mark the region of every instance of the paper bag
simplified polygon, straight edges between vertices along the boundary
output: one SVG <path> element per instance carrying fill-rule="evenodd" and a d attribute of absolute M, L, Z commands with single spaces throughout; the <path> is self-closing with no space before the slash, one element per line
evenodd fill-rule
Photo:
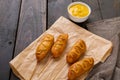
<path fill-rule="evenodd" d="M 66 80 L 69 78 L 67 77 L 69 66 L 66 61 L 66 55 L 69 51 L 73 45 L 77 40 L 82 39 L 84 40 L 87 46 L 87 50 L 85 54 L 85 55 L 80 58 L 81 59 L 85 57 L 93 57 L 95 61 L 95 64 L 99 63 L 100 61 L 103 62 L 104 62 L 107 57 L 109 56 L 112 49 L 112 43 L 109 41 L 90 32 L 73 23 L 67 19 L 63 17 L 60 17 L 50 28 L 34 41 L 26 48 L 17 56 L 12 60 L 10 62 L 10 66 L 12 69 L 14 73 L 14 74 L 22 80 Z M 37 47 L 41 41 L 42 36 L 43 36 L 48 33 L 54 35 L 55 40 L 61 33 L 66 33 L 70 36 L 69 37 L 68 43 L 66 48 L 62 54 L 60 58 L 54 59 L 51 54 L 52 53 L 48 53 L 48 55 L 39 63 L 38 64 L 35 56 L 35 52 Z M 84 80 L 88 73 L 85 73 L 76 80 Z"/>

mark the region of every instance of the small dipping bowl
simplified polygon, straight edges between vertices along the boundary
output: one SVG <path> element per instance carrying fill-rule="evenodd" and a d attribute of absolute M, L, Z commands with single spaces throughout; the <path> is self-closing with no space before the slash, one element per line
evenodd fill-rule
<path fill-rule="evenodd" d="M 90 6 L 83 2 L 74 2 L 70 4 L 69 4 L 67 8 L 68 14 L 70 19 L 75 22 L 79 23 L 83 22 L 87 20 L 91 13 L 91 9 Z M 76 4 L 84 5 L 88 10 L 88 14 L 82 17 L 78 17 L 71 14 L 73 13 L 70 12 L 70 8 L 75 5 L 78 5 Z M 84 10 L 83 9 L 83 11 L 84 11 Z"/>

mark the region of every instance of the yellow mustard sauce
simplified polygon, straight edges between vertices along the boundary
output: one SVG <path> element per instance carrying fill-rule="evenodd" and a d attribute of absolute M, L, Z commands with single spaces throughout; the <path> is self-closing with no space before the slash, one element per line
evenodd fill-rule
<path fill-rule="evenodd" d="M 89 14 L 89 10 L 88 7 L 84 6 L 86 5 L 80 4 L 74 4 L 76 5 L 72 5 L 69 9 L 69 13 L 70 12 L 72 16 L 78 17 L 78 18 L 87 16 Z"/>

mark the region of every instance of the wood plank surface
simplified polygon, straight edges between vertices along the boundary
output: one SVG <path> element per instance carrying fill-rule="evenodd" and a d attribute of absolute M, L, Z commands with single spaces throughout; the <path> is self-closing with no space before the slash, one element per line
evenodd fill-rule
<path fill-rule="evenodd" d="M 11 73 L 10 69 L 9 64 L 8 64 L 11 59 L 17 55 L 34 40 L 47 29 L 61 16 L 68 18 L 67 10 L 67 6 L 72 2 L 77 1 L 82 1 L 91 6 L 92 12 L 89 18 L 86 22 L 77 24 L 84 27 L 86 26 L 86 23 L 92 22 L 103 19 L 115 17 L 120 16 L 120 0 L 0 0 L 0 80 L 9 80 L 10 77 L 10 80 L 18 80 L 13 73 Z M 20 9 L 20 4 L 22 1 L 21 7 Z M 19 16 L 19 11 L 20 13 L 20 19 Z M 16 33 L 17 30 L 17 35 Z"/>
<path fill-rule="evenodd" d="M 104 19 L 106 19 L 120 16 L 120 0 L 98 0 L 100 5 L 101 11 L 103 18 Z"/>
<path fill-rule="evenodd" d="M 14 57 L 20 53 L 18 52 L 20 52 L 26 47 L 41 34 L 46 30 L 46 0 L 22 0 L 21 9 L 19 23 L 17 35 L 17 38 L 15 50 Z M 12 72 L 11 79 L 9 80 L 17 80 L 17 79 L 13 74 Z"/>
<path fill-rule="evenodd" d="M 48 28 L 49 27 L 61 16 L 65 16 L 64 17 L 68 18 L 67 10 L 67 6 L 73 1 L 71 0 L 48 0 L 48 22 L 47 20 L 48 24 Z"/>
<path fill-rule="evenodd" d="M 9 76 L 10 72 L 9 62 L 12 58 L 13 53 L 15 38 L 17 26 L 18 16 L 19 12 L 20 2 L 22 0 L 0 0 L 0 80 L 9 80 Z"/>

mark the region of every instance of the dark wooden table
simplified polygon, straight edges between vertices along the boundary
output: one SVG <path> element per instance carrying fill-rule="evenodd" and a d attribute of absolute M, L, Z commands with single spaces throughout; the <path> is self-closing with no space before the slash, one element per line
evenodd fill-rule
<path fill-rule="evenodd" d="M 85 2 L 90 5 L 92 9 L 92 13 L 90 17 L 86 22 L 77 25 L 86 26 L 86 23 L 93 22 L 98 20 L 110 18 L 120 16 L 120 0 L 0 0 L 0 80 L 19 80 L 19 79 L 15 77 L 15 76 L 12 72 L 9 66 L 9 61 L 17 55 L 34 40 L 39 36 L 47 29 L 61 16 L 68 18 L 67 11 L 67 7 L 69 3 L 76 1 L 81 1 Z"/>

